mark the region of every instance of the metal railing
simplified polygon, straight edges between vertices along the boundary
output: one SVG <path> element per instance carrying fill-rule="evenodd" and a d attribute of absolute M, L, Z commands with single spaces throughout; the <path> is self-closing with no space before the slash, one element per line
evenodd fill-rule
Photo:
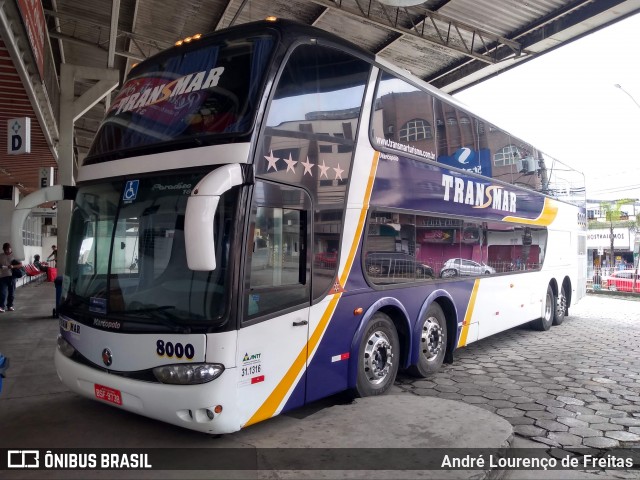
<path fill-rule="evenodd" d="M 640 275 L 638 269 L 629 265 L 619 265 L 615 267 L 606 267 L 598 268 L 590 266 L 587 271 L 587 291 L 598 291 L 602 290 L 609 291 L 615 291 L 629 293 L 640 293 Z"/>

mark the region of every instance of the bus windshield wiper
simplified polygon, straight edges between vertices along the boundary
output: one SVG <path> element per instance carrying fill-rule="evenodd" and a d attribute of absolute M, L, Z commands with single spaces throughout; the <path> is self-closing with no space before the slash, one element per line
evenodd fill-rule
<path fill-rule="evenodd" d="M 175 306 L 169 305 L 163 306 L 154 306 L 131 310 L 126 310 L 119 313 L 130 315 L 149 314 L 162 314 L 160 315 L 146 315 L 147 318 L 158 320 L 161 324 L 170 328 L 177 332 L 184 333 L 190 333 L 191 331 L 190 327 L 181 325 L 179 323 L 180 318 L 167 310 L 171 309 L 175 309 Z"/>

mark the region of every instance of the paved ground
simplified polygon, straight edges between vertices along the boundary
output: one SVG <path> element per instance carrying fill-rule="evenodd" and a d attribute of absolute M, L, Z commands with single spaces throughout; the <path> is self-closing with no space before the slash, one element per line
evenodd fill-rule
<path fill-rule="evenodd" d="M 485 447 L 505 452 L 513 438 L 513 428 L 508 422 L 492 413 L 473 405 L 430 397 L 413 396 L 394 385 L 391 394 L 348 402 L 344 396 L 336 396 L 294 411 L 235 433 L 218 437 L 195 432 L 143 417 L 94 401 L 87 400 L 67 390 L 57 377 L 53 361 L 58 325 L 52 314 L 55 294 L 52 284 L 44 283 L 19 288 L 16 300 L 16 312 L 0 313 L 0 350 L 12 360 L 0 399 L 0 478 L 14 479 L 49 478 L 235 478 L 239 479 L 302 478 L 398 478 L 397 466 L 392 470 L 363 470 L 361 465 L 372 465 L 365 454 L 353 454 L 361 462 L 355 467 L 349 458 L 346 470 L 323 470 L 339 449 L 350 456 L 354 448 L 374 450 L 371 455 L 379 458 L 381 447 L 394 447 L 424 460 L 419 452 L 427 451 L 431 458 L 433 446 L 443 449 Z M 39 449 L 43 455 L 50 448 L 65 448 L 74 453 L 80 448 L 92 448 L 102 452 L 109 448 L 124 448 L 134 452 L 144 448 L 153 448 L 152 454 L 165 457 L 182 449 L 188 453 L 182 457 L 201 465 L 201 470 L 105 471 L 62 470 L 50 471 L 20 469 L 3 470 L 4 449 Z M 474 469 L 438 471 L 420 469 L 403 471 L 403 478 L 438 478 L 465 479 L 496 478 L 495 469 Z M 261 469 L 216 471 L 216 460 L 241 455 L 242 465 L 262 465 Z M 267 451 L 275 447 L 295 449 L 291 463 L 288 457 L 275 464 L 290 467 L 284 471 L 274 466 L 275 457 Z M 396 457 L 387 455 L 380 459 L 404 466 Z M 305 471 L 296 470 L 295 463 L 304 460 Z M 231 454 L 214 453 L 219 448 L 231 448 Z"/>
<path fill-rule="evenodd" d="M 398 386 L 414 394 L 457 400 L 484 408 L 501 416 L 512 424 L 517 435 L 555 447 L 586 447 L 609 448 L 623 446 L 640 447 L 640 302 L 635 299 L 589 295 L 570 311 L 570 316 L 563 323 L 547 332 L 540 332 L 521 327 L 478 342 L 458 351 L 453 365 L 445 366 L 442 371 L 426 380 L 418 380 L 405 376 L 399 377 Z"/>
<path fill-rule="evenodd" d="M 55 295 L 52 284 L 45 284 L 18 289 L 16 312 L 0 314 L 0 351 L 11 357 L 12 364 L 0 400 L 0 447 L 49 448 L 53 444 L 58 447 L 174 447 L 211 448 L 228 445 L 294 445 L 303 447 L 359 445 L 361 437 L 376 445 L 444 446 L 447 440 L 454 446 L 491 447 L 510 437 L 512 448 L 541 448 L 550 457 L 562 450 L 571 451 L 576 447 L 633 448 L 640 454 L 640 300 L 591 294 L 572 310 L 563 325 L 542 333 L 522 327 L 485 339 L 456 352 L 455 364 L 446 366 L 437 374 L 421 381 L 401 374 L 392 393 L 413 406 L 397 409 L 398 401 L 389 396 L 366 399 L 361 405 L 322 404 L 299 410 L 212 442 L 212 438 L 125 412 L 73 395 L 58 381 L 52 360 L 58 322 L 50 317 Z M 573 479 L 640 478 L 640 471 L 595 469 L 572 471 L 508 471 L 507 479 L 549 478 Z M 472 478 L 479 472 L 459 472 L 447 472 L 449 478 Z M 207 478 L 212 473 L 189 471 L 187 477 Z M 414 411 L 426 412 L 430 417 L 416 423 Z M 62 472 L 47 472 L 49 478 L 69 478 Z M 421 478 L 443 478 L 442 471 Z M 412 418 L 391 418 L 390 414 L 408 415 Z M 321 439 L 321 445 L 307 444 L 311 439 Z M 286 477 L 267 472 L 263 478 Z M 37 478 L 37 471 L 34 476 L 15 476 L 11 478 Z M 377 479 L 392 476 L 384 474 L 378 471 Z M 170 478 L 181 478 L 177 471 Z M 159 477 L 157 472 L 147 478 Z"/>

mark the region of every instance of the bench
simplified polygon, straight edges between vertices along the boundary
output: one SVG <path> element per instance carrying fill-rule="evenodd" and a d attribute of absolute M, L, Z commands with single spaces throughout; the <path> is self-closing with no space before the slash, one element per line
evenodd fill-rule
<path fill-rule="evenodd" d="M 46 273 L 40 270 L 33 264 L 27 264 L 23 263 L 23 267 L 26 273 L 27 274 L 20 278 L 16 282 L 16 286 L 22 286 L 33 281 L 37 281 L 40 282 L 46 279 Z"/>
<path fill-rule="evenodd" d="M 40 281 L 46 279 L 46 272 L 40 270 L 33 264 L 27 264 L 23 265 L 27 273 L 26 277 L 27 276 L 31 282 L 33 280 Z"/>

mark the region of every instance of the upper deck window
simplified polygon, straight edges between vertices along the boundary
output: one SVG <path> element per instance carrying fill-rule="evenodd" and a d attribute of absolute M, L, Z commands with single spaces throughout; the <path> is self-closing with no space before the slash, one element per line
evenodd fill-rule
<path fill-rule="evenodd" d="M 267 34 L 249 37 L 203 40 L 200 48 L 174 49 L 153 58 L 137 67 L 119 92 L 94 140 L 85 164 L 90 164 L 117 158 L 150 152 L 149 147 L 156 151 L 195 147 L 209 143 L 222 136 L 236 135 L 249 132 L 252 127 L 263 81 L 275 39 Z"/>
<path fill-rule="evenodd" d="M 393 149 L 404 152 L 409 151 L 413 154 L 432 160 L 436 158 L 436 151 L 432 127 L 434 120 L 432 95 L 422 90 L 389 72 L 382 72 L 378 83 L 371 126 L 371 132 L 374 146 Z"/>

